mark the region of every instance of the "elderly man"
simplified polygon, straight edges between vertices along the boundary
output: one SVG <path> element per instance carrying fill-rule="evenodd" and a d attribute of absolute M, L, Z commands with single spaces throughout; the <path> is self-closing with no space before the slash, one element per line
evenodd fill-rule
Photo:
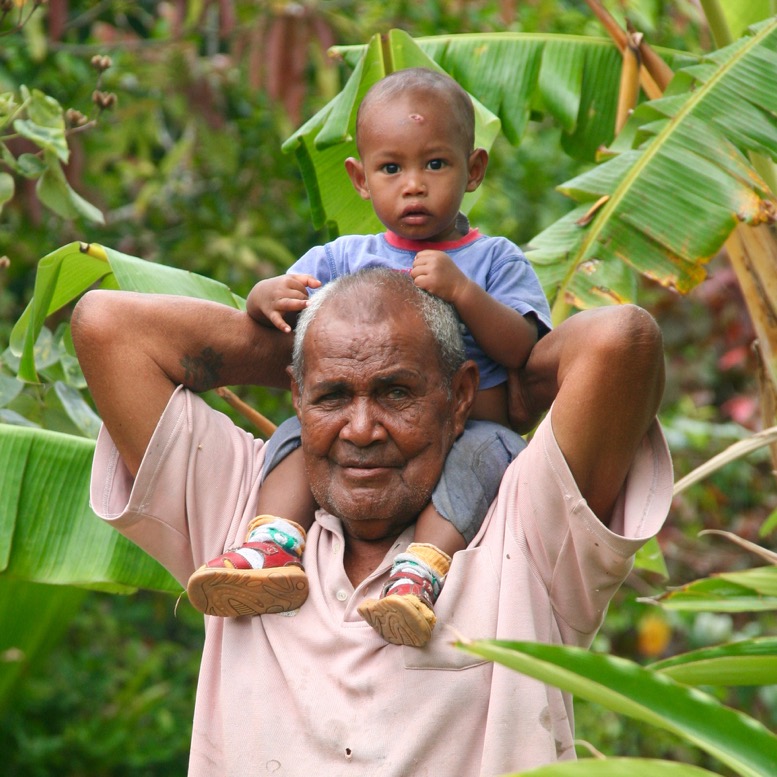
<path fill-rule="evenodd" d="M 412 541 L 415 517 L 431 493 L 453 440 L 462 432 L 477 385 L 477 367 L 461 360 L 456 321 L 446 304 L 416 289 L 402 273 L 374 270 L 335 281 L 317 294 L 298 326 L 291 383 L 311 488 L 321 508 L 308 538 L 304 561 L 311 582 L 308 602 L 292 614 L 232 619 L 208 618 L 194 723 L 190 775 L 265 773 L 281 775 L 494 775 L 574 756 L 571 703 L 560 691 L 458 651 L 450 643 L 455 634 L 590 645 L 612 595 L 629 571 L 634 551 L 661 527 L 670 502 L 672 478 L 667 450 L 655 418 L 664 372 L 660 336 L 652 318 L 634 306 L 577 314 L 540 341 L 512 386 L 516 419 L 553 406 L 530 443 L 509 468 L 483 526 L 468 548 L 456 555 L 438 604 L 439 627 L 423 650 L 386 644 L 356 612 L 365 596 L 378 596 L 394 554 Z M 84 371 L 105 423 L 95 457 L 91 498 L 96 512 L 166 565 L 182 583 L 199 564 L 243 538 L 259 491 L 264 446 L 191 393 L 229 382 L 282 385 L 292 340 L 233 310 L 189 299 L 92 291 L 79 303 L 73 321 L 74 339 Z"/>

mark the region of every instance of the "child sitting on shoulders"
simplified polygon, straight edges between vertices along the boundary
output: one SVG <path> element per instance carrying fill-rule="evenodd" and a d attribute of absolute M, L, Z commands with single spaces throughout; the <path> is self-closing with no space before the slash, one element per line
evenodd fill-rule
<path fill-rule="evenodd" d="M 459 208 L 465 193 L 476 190 L 484 178 L 489 154 L 474 145 L 474 109 L 469 95 L 450 77 L 423 67 L 394 72 L 374 85 L 365 96 L 357 114 L 356 139 L 359 158 L 348 158 L 344 166 L 359 196 L 370 201 L 386 233 L 344 236 L 308 252 L 284 275 L 258 282 L 249 295 L 246 312 L 259 322 L 289 332 L 299 311 L 305 307 L 310 293 L 338 276 L 379 264 L 409 273 L 418 287 L 453 304 L 461 320 L 467 357 L 475 360 L 480 370 L 479 390 L 466 429 L 452 447 L 438 485 L 416 522 L 414 542 L 396 557 L 380 599 L 363 601 L 358 612 L 390 643 L 422 647 L 429 640 L 436 621 L 434 607 L 454 555 L 473 539 L 484 519 L 507 466 L 526 444 L 508 425 L 506 370 L 523 366 L 539 336 L 550 330 L 550 311 L 537 276 L 519 248 L 505 238 L 490 238 L 471 228 Z M 187 589 L 193 605 L 206 614 L 227 617 L 289 611 L 300 607 L 309 593 L 301 555 L 317 506 L 306 484 L 297 419 L 285 421 L 268 441 L 257 512 L 244 544 L 208 562 L 191 576 Z"/>

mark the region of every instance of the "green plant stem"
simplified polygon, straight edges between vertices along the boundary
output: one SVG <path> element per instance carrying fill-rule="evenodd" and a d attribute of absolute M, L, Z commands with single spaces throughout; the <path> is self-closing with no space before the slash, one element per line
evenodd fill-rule
<path fill-rule="evenodd" d="M 557 326 L 563 321 L 571 315 L 572 307 L 565 299 L 563 290 L 559 290 L 555 300 L 551 308 L 551 316 L 553 327 Z"/>
<path fill-rule="evenodd" d="M 717 48 L 721 48 L 733 42 L 733 38 L 721 6 L 719 0 L 701 0 L 701 4 L 716 46 Z"/>

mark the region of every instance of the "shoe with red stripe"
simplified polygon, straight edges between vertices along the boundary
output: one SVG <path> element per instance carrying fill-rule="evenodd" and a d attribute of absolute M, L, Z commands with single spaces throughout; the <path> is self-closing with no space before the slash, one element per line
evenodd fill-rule
<path fill-rule="evenodd" d="M 192 605 L 204 614 L 222 617 L 235 617 L 287 612 L 300 608 L 308 596 L 308 580 L 301 561 L 305 540 L 305 530 L 296 523 L 266 515 L 255 518 L 249 526 L 246 543 L 230 550 L 208 562 L 195 572 L 188 581 L 187 592 Z"/>
<path fill-rule="evenodd" d="M 388 643 L 422 648 L 430 639 L 437 620 L 433 609 L 451 562 L 450 557 L 434 545 L 414 543 L 408 547 L 407 552 L 396 556 L 388 581 L 384 587 L 380 598 L 376 600 L 366 600 L 357 608 L 360 614 Z"/>

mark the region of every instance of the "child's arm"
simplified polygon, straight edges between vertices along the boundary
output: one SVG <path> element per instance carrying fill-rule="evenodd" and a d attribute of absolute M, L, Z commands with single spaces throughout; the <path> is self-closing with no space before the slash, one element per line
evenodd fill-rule
<path fill-rule="evenodd" d="M 266 326 L 274 326 L 282 332 L 291 332 L 292 327 L 286 318 L 291 314 L 295 315 L 306 307 L 308 299 L 308 288 L 317 288 L 322 284 L 313 276 L 305 274 L 287 274 L 259 281 L 249 293 L 246 303 L 246 312 L 256 321 Z"/>
<path fill-rule="evenodd" d="M 490 358 L 508 368 L 516 368 L 523 365 L 537 340 L 537 327 L 534 322 L 494 298 L 476 283 L 468 278 L 443 251 L 423 250 L 416 255 L 411 273 L 412 278 L 417 286 L 453 304 L 462 320 L 468 328 L 477 343 Z"/>

